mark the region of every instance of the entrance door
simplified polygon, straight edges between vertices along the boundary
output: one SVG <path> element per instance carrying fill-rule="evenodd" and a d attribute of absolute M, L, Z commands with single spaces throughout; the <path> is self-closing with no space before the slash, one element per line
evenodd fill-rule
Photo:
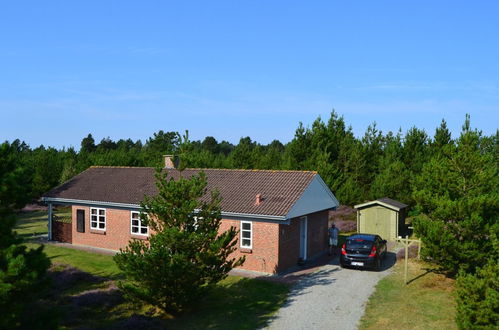
<path fill-rule="evenodd" d="M 300 257 L 304 260 L 308 259 L 307 258 L 307 217 L 301 217 L 300 220 Z"/>

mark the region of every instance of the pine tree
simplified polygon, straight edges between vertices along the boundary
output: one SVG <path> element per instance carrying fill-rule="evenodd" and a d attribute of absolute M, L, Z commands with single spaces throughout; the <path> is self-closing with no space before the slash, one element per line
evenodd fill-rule
<path fill-rule="evenodd" d="M 475 268 L 485 264 L 491 253 L 494 253 L 493 246 L 495 237 L 499 236 L 499 226 L 497 222 L 499 211 L 499 181 L 498 164 L 492 155 L 483 151 L 481 133 L 475 130 L 471 130 L 469 116 L 467 116 L 461 135 L 455 145 L 449 144 L 443 148 L 442 152 L 436 155 L 423 166 L 421 174 L 416 177 L 413 196 L 423 215 L 415 219 L 414 226 L 416 231 L 423 241 L 423 253 L 442 266 L 444 270 L 456 274 L 460 269 L 469 272 L 474 272 Z"/>
<path fill-rule="evenodd" d="M 167 312 L 180 312 L 192 307 L 194 302 L 210 287 L 226 277 L 230 270 L 244 262 L 244 258 L 236 259 L 229 256 L 235 251 L 237 232 L 233 227 L 223 233 L 219 233 L 221 219 L 220 198 L 217 192 L 211 192 L 211 198 L 208 203 L 199 199 L 206 194 L 207 180 L 203 172 L 188 178 L 181 177 L 177 180 L 167 177 L 166 173 L 158 170 L 156 177 L 156 183 L 159 192 L 157 196 L 147 197 L 141 205 L 143 212 L 141 217 L 149 226 L 151 233 L 148 241 L 134 240 L 123 250 L 113 258 L 126 277 L 126 281 L 119 284 L 126 296 L 132 299 L 145 301 Z"/>
<path fill-rule="evenodd" d="M 15 164 L 11 157 L 12 149 L 7 142 L 0 145 L 0 329 L 10 329 L 30 326 L 31 319 L 22 317 L 28 312 L 38 293 L 45 288 L 46 280 L 46 272 L 51 262 L 43 252 L 43 245 L 36 249 L 27 249 L 13 230 L 15 223 L 15 217 L 12 209 L 21 207 L 25 202 L 24 196 L 18 193 L 24 189 L 20 184 L 23 180 L 24 171 Z"/>

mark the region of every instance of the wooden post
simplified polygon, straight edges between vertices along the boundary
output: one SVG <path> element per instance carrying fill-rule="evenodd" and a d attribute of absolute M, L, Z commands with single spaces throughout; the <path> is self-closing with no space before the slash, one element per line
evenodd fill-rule
<path fill-rule="evenodd" d="M 421 254 L 421 248 L 422 242 L 423 241 L 419 240 L 418 245 L 418 260 L 422 259 L 421 258 L 420 256 Z"/>
<path fill-rule="evenodd" d="M 405 244 L 405 257 L 404 274 L 404 280 L 406 285 L 408 282 L 407 278 L 409 277 L 407 275 L 408 271 L 408 248 L 409 246 L 408 235 L 406 235 Z"/>
<path fill-rule="evenodd" d="M 52 203 L 49 203 L 48 206 L 48 240 L 52 240 L 52 224 L 53 212 Z"/>

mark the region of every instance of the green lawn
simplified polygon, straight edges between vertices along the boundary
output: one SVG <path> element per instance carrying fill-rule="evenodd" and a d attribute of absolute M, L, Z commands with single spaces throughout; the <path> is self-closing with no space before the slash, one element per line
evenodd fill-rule
<path fill-rule="evenodd" d="M 18 217 L 18 221 L 15 229 L 19 235 L 27 239 L 31 238 L 33 236 L 44 234 L 48 234 L 48 221 L 47 219 L 48 215 L 47 211 L 34 211 L 30 212 L 21 212 L 17 214 Z M 54 211 L 54 215 L 62 217 L 66 217 L 71 216 L 71 208 L 66 207 L 60 208 Z"/>
<path fill-rule="evenodd" d="M 256 279 L 250 279 L 232 276 L 222 281 L 200 301 L 194 311 L 179 317 L 159 314 L 152 306 L 130 303 L 123 300 L 120 294 L 107 288 L 115 286 L 115 281 L 120 279 L 120 272 L 111 256 L 46 244 L 44 250 L 54 265 L 52 271 L 62 273 L 67 270 L 66 264 L 89 274 L 85 277 L 80 273 L 71 287 L 58 286 L 58 279 L 55 280 L 56 296 L 43 303 L 50 304 L 60 317 L 60 328 L 75 328 L 87 326 L 93 328 L 105 328 L 128 323 L 131 317 L 138 318 L 146 328 L 156 325 L 163 327 L 179 329 L 252 329 L 264 326 L 269 318 L 276 312 L 286 299 L 289 289 L 287 285 Z M 42 211 L 19 213 L 16 230 L 30 248 L 41 245 L 33 240 L 33 235 L 47 233 L 47 213 Z M 68 209 L 61 209 L 56 213 L 61 216 L 68 215 Z"/>
<path fill-rule="evenodd" d="M 365 314 L 361 321 L 360 329 L 378 329 L 382 328 L 391 329 L 457 329 L 454 319 L 455 313 L 454 280 L 433 272 L 431 265 L 411 259 L 409 265 L 409 285 L 404 284 L 403 262 L 399 261 L 395 267 L 394 272 L 380 281 L 377 286 L 374 294 L 370 297 Z"/>

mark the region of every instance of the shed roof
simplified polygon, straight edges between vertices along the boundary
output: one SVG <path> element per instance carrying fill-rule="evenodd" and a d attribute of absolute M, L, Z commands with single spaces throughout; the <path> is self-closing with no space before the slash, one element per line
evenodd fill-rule
<path fill-rule="evenodd" d="M 286 216 L 307 189 L 319 176 L 316 172 L 310 171 L 237 170 L 218 169 L 187 169 L 182 172 L 182 176 L 187 177 L 197 174 L 202 170 L 206 175 L 208 184 L 207 191 L 218 189 L 222 198 L 221 205 L 222 212 L 278 216 Z M 111 167 L 93 166 L 61 185 L 51 190 L 43 196 L 44 201 L 71 200 L 92 201 L 138 205 L 146 195 L 152 196 L 158 193 L 155 181 L 155 169 L 147 167 Z M 164 169 L 171 178 L 178 179 L 179 171 L 175 169 Z M 260 193 L 263 200 L 259 205 L 255 205 L 256 195 Z M 208 193 L 200 199 L 207 201 L 211 197 Z M 337 203 L 336 199 L 326 186 L 327 191 Z M 332 201 L 329 208 L 337 206 Z"/>
<path fill-rule="evenodd" d="M 367 207 L 373 205 L 382 205 L 391 209 L 398 211 L 407 207 L 409 206 L 405 204 L 387 197 L 383 197 L 376 200 L 360 204 L 354 206 L 354 208 L 358 209 Z"/>

